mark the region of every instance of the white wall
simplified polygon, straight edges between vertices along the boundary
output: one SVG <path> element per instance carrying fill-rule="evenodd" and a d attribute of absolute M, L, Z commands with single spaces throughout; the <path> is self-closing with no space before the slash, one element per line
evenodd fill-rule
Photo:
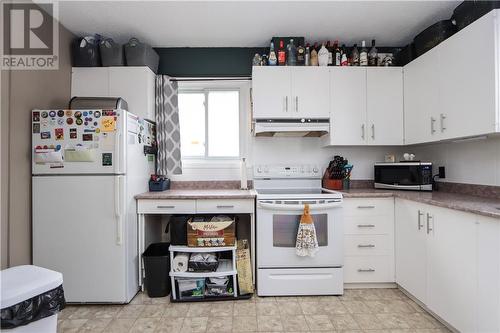
<path fill-rule="evenodd" d="M 438 166 L 445 166 L 446 170 L 446 178 L 442 181 L 475 184 L 500 186 L 500 137 L 469 141 L 441 143 L 415 147 L 408 147 L 406 149 L 416 154 L 419 159 L 433 161 L 436 174 Z"/>

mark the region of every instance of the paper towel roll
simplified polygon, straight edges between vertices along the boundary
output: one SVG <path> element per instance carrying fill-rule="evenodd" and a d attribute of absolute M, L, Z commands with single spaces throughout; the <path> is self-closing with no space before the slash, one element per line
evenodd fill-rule
<path fill-rule="evenodd" d="M 174 257 L 173 261 L 173 265 L 172 270 L 175 272 L 186 272 L 188 268 L 189 254 L 187 253 L 179 253 Z"/>

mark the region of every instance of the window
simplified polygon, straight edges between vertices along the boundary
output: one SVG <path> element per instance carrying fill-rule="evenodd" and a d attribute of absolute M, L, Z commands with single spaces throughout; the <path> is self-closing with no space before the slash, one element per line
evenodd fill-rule
<path fill-rule="evenodd" d="M 200 82 L 196 88 L 191 82 L 184 85 L 179 85 L 178 105 L 179 109 L 181 140 L 181 152 L 183 158 L 213 159 L 222 158 L 239 158 L 240 154 L 240 90 L 236 88 L 199 87 L 203 84 Z"/>

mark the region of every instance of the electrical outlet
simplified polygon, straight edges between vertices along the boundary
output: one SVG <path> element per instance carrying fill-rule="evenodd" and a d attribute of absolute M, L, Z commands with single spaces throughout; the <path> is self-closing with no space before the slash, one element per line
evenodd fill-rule
<path fill-rule="evenodd" d="M 446 177 L 445 172 L 445 168 L 444 166 L 440 166 L 438 169 L 438 176 L 440 179 L 444 179 Z"/>

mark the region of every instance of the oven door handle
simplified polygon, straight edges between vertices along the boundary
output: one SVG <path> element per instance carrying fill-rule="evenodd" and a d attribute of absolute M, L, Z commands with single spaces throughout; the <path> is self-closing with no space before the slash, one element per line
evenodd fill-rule
<path fill-rule="evenodd" d="M 300 211 L 304 210 L 304 204 L 279 204 L 269 203 L 258 201 L 258 207 L 276 210 L 291 211 Z M 342 201 L 322 204 L 309 204 L 310 210 L 322 210 L 334 208 L 338 208 L 342 206 Z"/>

